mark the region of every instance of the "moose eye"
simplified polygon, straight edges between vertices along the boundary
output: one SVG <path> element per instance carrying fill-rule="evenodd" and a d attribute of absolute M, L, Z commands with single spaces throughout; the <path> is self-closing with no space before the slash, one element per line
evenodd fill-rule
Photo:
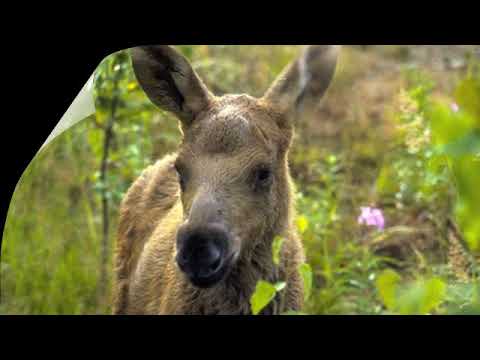
<path fill-rule="evenodd" d="M 259 169 L 257 173 L 257 178 L 259 182 L 264 182 L 270 179 L 271 173 L 269 169 Z"/>
<path fill-rule="evenodd" d="M 272 175 L 271 169 L 265 166 L 262 166 L 255 170 L 255 182 L 256 188 L 260 188 L 258 187 L 264 188 L 268 186 L 271 183 Z"/>

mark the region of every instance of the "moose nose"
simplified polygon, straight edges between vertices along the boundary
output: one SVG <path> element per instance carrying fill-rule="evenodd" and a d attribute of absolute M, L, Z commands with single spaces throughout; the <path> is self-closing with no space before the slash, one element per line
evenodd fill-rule
<path fill-rule="evenodd" d="M 228 239 L 228 235 L 226 231 L 218 226 L 210 226 L 193 230 L 179 231 L 177 238 L 177 245 L 179 250 L 176 259 L 179 267 L 188 277 L 195 286 L 202 287 L 209 287 L 221 280 L 227 251 Z"/>
<path fill-rule="evenodd" d="M 182 254 L 179 258 L 179 266 L 183 271 L 200 278 L 206 278 L 212 275 L 218 269 L 221 264 L 221 250 L 211 242 L 209 242 L 199 246 L 187 253 Z"/>

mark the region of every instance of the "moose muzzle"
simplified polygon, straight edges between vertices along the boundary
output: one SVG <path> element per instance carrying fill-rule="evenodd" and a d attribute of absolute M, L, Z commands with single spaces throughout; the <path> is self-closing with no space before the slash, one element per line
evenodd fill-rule
<path fill-rule="evenodd" d="M 176 260 L 178 265 L 181 270 L 188 278 L 193 285 L 200 288 L 207 288 L 215 285 L 222 280 L 230 264 L 229 249 L 229 245 L 230 241 L 228 233 L 224 226 L 218 223 L 214 223 L 193 228 L 186 225 L 181 227 L 177 234 L 177 256 Z"/>

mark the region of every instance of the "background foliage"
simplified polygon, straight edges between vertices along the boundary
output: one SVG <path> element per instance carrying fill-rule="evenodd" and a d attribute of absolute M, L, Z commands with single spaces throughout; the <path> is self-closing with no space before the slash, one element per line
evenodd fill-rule
<path fill-rule="evenodd" d="M 291 168 L 298 190 L 298 226 L 307 249 L 308 265 L 301 269 L 307 284 L 312 284 L 304 314 L 480 314 L 480 292 L 477 267 L 480 247 L 480 192 L 475 190 L 480 181 L 480 80 L 479 49 L 472 46 L 363 46 L 344 47 L 334 83 L 313 118 L 300 124 L 290 158 Z M 4 233 L 1 268 L 2 295 L 0 313 L 29 314 L 109 314 L 112 255 L 119 204 L 123 195 L 144 167 L 176 148 L 180 139 L 177 121 L 170 115 L 153 107 L 135 81 L 127 51 L 121 51 L 106 58 L 98 68 L 95 77 L 96 115 L 84 120 L 57 138 L 32 161 L 20 180 L 11 203 Z M 259 97 L 283 68 L 300 50 L 295 46 L 178 46 L 215 94 L 244 92 Z M 358 217 L 362 206 L 379 207 L 387 221 L 384 231 L 359 224 Z M 252 303 L 257 312 L 285 285 L 260 282 Z"/>

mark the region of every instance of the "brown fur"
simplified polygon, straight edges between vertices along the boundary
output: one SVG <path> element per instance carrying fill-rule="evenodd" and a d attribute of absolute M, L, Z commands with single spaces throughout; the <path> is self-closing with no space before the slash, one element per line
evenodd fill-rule
<path fill-rule="evenodd" d="M 328 86 L 310 81 L 298 88 L 299 75 L 295 62 L 281 77 L 263 99 L 256 99 L 246 95 L 228 95 L 218 99 L 209 93 L 185 60 L 169 47 L 154 47 L 153 50 L 134 50 L 133 55 L 137 77 L 147 93 L 156 104 L 177 114 L 182 123 L 184 140 L 178 152 L 167 156 L 145 170 L 128 192 L 121 205 L 116 257 L 116 273 L 114 314 L 250 314 L 250 298 L 259 279 L 272 282 L 285 281 L 288 287 L 262 313 L 276 314 L 290 310 L 300 310 L 303 304 L 303 285 L 297 268 L 305 261 L 303 247 L 294 227 L 294 191 L 288 168 L 288 152 L 293 134 L 292 110 L 308 92 L 319 98 Z M 225 278 L 211 289 L 194 288 L 179 269 L 175 261 L 177 229 L 188 219 L 192 221 L 194 205 L 199 198 L 215 194 L 225 205 L 225 218 L 235 238 L 232 247 L 238 251 L 238 257 Z M 268 193 L 253 195 L 247 184 L 250 171 L 258 163 L 272 163 L 273 182 Z M 281 236 L 285 239 L 278 268 L 273 264 L 271 246 L 274 236 Z M 189 167 L 189 183 L 185 191 L 181 191 L 176 166 Z M 320 80 L 329 83 L 333 73 L 325 75 L 325 62 L 319 70 L 323 70 Z M 204 221 L 201 210 L 195 210 L 196 221 Z M 308 72 L 320 73 L 307 61 Z M 154 58 L 161 59 L 161 65 L 155 64 Z M 157 75 L 157 83 L 151 77 Z M 331 67 L 330 59 L 326 64 Z"/>

